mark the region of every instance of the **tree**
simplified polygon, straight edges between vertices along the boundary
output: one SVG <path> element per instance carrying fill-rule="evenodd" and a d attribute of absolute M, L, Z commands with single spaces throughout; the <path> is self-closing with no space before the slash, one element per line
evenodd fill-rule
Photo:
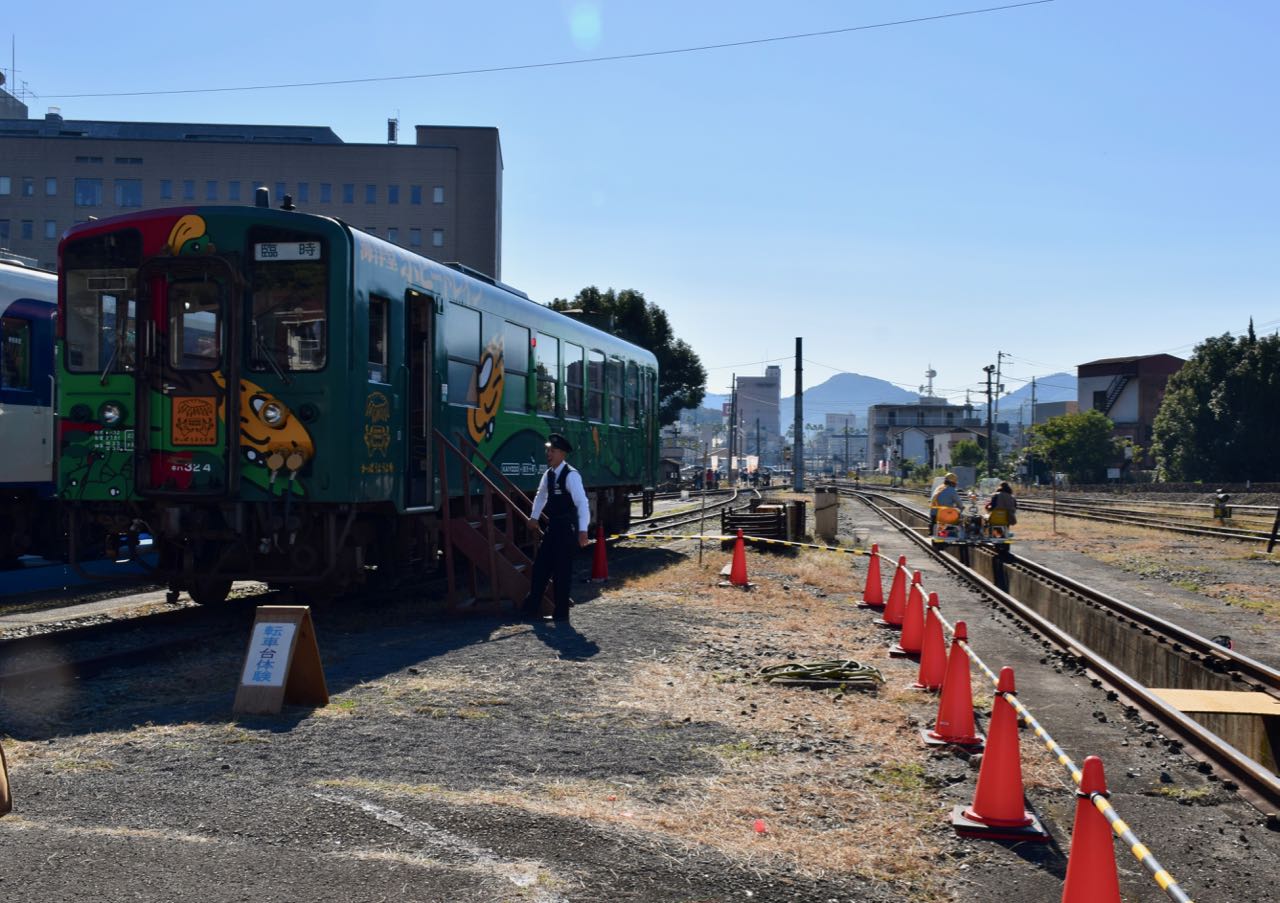
<path fill-rule="evenodd" d="M 1280 396 L 1280 335 L 1256 337 L 1251 320 L 1247 334 L 1237 339 L 1228 334 L 1204 340 L 1183 367 L 1169 379 L 1162 405 L 1154 421 L 1153 450 L 1161 476 L 1167 480 L 1239 482 L 1247 479 L 1265 481 L 1280 479 L 1280 418 L 1276 418 L 1275 405 Z"/>
<path fill-rule="evenodd" d="M 1119 460 L 1124 454 L 1125 443 L 1111 435 L 1115 424 L 1097 409 L 1083 412 L 1054 417 L 1029 429 L 1029 448 L 1036 457 L 1050 462 L 1055 470 L 1065 472 L 1076 482 L 1099 482 L 1104 479 L 1107 466 Z"/>
<path fill-rule="evenodd" d="M 951 463 L 956 466 L 970 466 L 977 467 L 985 462 L 985 453 L 980 445 L 975 440 L 963 440 L 955 444 L 951 451 Z"/>
<path fill-rule="evenodd" d="M 561 312 L 578 310 L 592 319 L 607 319 L 606 328 L 615 335 L 652 352 L 658 360 L 659 374 L 659 425 L 666 425 L 675 421 L 683 408 L 698 408 L 704 396 L 707 374 L 698 356 L 686 342 L 675 337 L 666 314 L 661 308 L 645 299 L 642 293 L 632 289 L 616 292 L 611 288 L 602 293 L 593 285 L 580 291 L 572 301 L 558 298 L 552 300 L 548 307 Z"/>

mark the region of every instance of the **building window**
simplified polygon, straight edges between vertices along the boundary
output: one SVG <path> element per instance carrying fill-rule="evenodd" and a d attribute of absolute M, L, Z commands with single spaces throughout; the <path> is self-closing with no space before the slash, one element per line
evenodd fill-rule
<path fill-rule="evenodd" d="M 216 201 L 218 198 L 218 182 L 215 180 L 207 180 L 205 188 L 205 199 L 209 201 Z"/>
<path fill-rule="evenodd" d="M 101 164 L 104 159 L 100 156 L 76 156 L 75 163 L 96 164 Z"/>
<path fill-rule="evenodd" d="M 350 204 L 354 203 L 354 185 L 351 183 L 344 183 L 342 187 L 342 202 L 345 204 Z"/>
<path fill-rule="evenodd" d="M 387 232 L 387 240 L 393 243 L 398 243 L 398 227 L 388 227 Z"/>
<path fill-rule="evenodd" d="M 138 179 L 116 179 L 114 183 L 115 201 L 116 206 L 130 208 L 142 206 L 142 181 Z"/>
<path fill-rule="evenodd" d="M 102 205 L 102 179 L 77 178 L 74 182 L 75 207 L 96 207 Z"/>
<path fill-rule="evenodd" d="M 320 203 L 331 203 L 332 186 L 331 183 L 320 183 L 319 190 L 319 197 Z"/>
<path fill-rule="evenodd" d="M 282 181 L 275 182 L 274 197 L 276 200 L 277 204 L 281 202 L 286 192 L 286 183 Z"/>
<path fill-rule="evenodd" d="M 34 197 L 35 193 L 35 180 L 31 177 L 23 177 L 22 182 L 22 197 Z"/>
<path fill-rule="evenodd" d="M 172 180 L 166 179 L 162 179 L 159 184 L 160 198 L 164 200 L 168 200 L 173 198 L 173 187 Z"/>
<path fill-rule="evenodd" d="M 1106 391 L 1093 391 L 1093 395 L 1092 408 L 1101 412 L 1105 407 L 1107 394 Z"/>
<path fill-rule="evenodd" d="M 32 240 L 34 237 L 34 220 L 21 220 L 21 238 L 25 240 Z"/>
<path fill-rule="evenodd" d="M 143 165 L 143 158 L 137 157 L 115 157 L 115 163 L 119 165 Z"/>
<path fill-rule="evenodd" d="M 241 201 L 240 180 L 232 180 L 228 182 L 228 200 L 235 201 Z"/>
<path fill-rule="evenodd" d="M 57 238 L 57 233 L 56 220 L 50 220 L 45 220 L 44 237 L 47 239 L 53 239 Z"/>
<path fill-rule="evenodd" d="M 373 184 L 366 184 L 365 189 L 365 204 L 376 204 L 377 186 Z"/>
<path fill-rule="evenodd" d="M 57 196 L 57 177 L 46 177 L 45 182 L 45 192 L 46 196 Z"/>
<path fill-rule="evenodd" d="M 410 189 L 410 201 L 411 205 L 421 205 L 422 201 L 422 186 L 418 185 L 412 185 Z"/>
<path fill-rule="evenodd" d="M 11 178 L 7 176 L 0 176 L 0 196 L 6 196 L 11 194 Z"/>
<path fill-rule="evenodd" d="M 434 186 L 432 194 L 433 204 L 444 204 L 444 186 Z"/>
<path fill-rule="evenodd" d="M 399 204 L 400 193 L 398 185 L 387 185 L 387 204 Z"/>
<path fill-rule="evenodd" d="M 377 227 L 372 225 L 365 227 L 365 231 L 369 234 L 373 235 L 377 235 Z"/>
<path fill-rule="evenodd" d="M 10 238 L 10 221 L 7 219 L 0 219 L 0 243 L 7 242 Z"/>
<path fill-rule="evenodd" d="M 422 243 L 422 234 L 420 228 L 412 227 L 409 230 L 409 247 L 421 247 Z"/>
<path fill-rule="evenodd" d="M 297 198 L 298 202 L 309 202 L 309 182 L 299 182 L 297 186 Z"/>
<path fill-rule="evenodd" d="M 444 245 L 444 229 L 432 229 L 432 246 L 438 248 Z"/>
<path fill-rule="evenodd" d="M 195 184 L 194 180 L 182 180 L 183 200 L 195 200 Z"/>

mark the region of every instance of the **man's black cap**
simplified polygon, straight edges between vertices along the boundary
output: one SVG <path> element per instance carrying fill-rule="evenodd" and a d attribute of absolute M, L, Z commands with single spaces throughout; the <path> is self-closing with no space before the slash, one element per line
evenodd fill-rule
<path fill-rule="evenodd" d="M 546 447 L 555 448 L 562 450 L 567 454 L 573 452 L 573 446 L 565 437 L 557 433 L 553 433 L 548 436 L 547 442 L 545 443 Z"/>

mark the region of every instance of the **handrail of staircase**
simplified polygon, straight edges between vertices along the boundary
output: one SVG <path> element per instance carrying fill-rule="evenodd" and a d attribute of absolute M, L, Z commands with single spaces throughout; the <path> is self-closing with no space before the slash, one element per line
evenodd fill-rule
<path fill-rule="evenodd" d="M 528 513 L 532 507 L 532 500 L 525 491 L 519 487 L 497 467 L 493 463 L 491 459 L 480 450 L 478 446 L 465 437 L 459 436 L 460 441 L 466 452 L 480 457 L 494 474 L 510 492 L 510 495 L 522 501 L 522 513 Z M 486 473 L 472 464 L 472 468 L 483 474 Z"/>
<path fill-rule="evenodd" d="M 488 487 L 491 491 L 500 497 L 507 505 L 509 509 L 519 513 L 526 526 L 532 525 L 533 521 L 523 509 L 488 477 L 484 471 L 471 462 L 464 452 L 457 446 L 443 433 L 438 429 L 434 429 L 437 440 L 448 450 L 457 456 L 469 470 L 474 472 Z M 512 484 L 515 491 L 520 493 L 521 497 L 528 501 L 524 493 Z M 464 492 L 468 497 L 470 492 Z"/>

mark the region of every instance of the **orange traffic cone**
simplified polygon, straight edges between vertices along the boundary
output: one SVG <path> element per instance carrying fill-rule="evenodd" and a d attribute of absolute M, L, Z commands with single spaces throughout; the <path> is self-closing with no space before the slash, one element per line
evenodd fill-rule
<path fill-rule="evenodd" d="M 878 544 L 873 544 L 870 552 L 867 575 L 861 602 L 858 607 L 882 610 L 885 606 L 880 568 L 880 557 Z"/>
<path fill-rule="evenodd" d="M 12 810 L 12 800 L 9 785 L 7 771 L 7 766 L 2 747 L 0 747 L 0 817 Z"/>
<path fill-rule="evenodd" d="M 730 574 L 730 585 L 748 588 L 750 585 L 748 581 L 745 554 L 745 547 L 743 531 L 739 528 L 734 549 Z"/>
<path fill-rule="evenodd" d="M 1034 814 L 1025 809 L 1016 713 L 1005 695 L 1016 693 L 1013 668 L 1003 667 L 1000 673 L 991 718 L 987 743 L 982 760 L 974 798 L 970 807 L 956 806 L 950 820 L 959 836 L 1006 840 L 1047 842 L 1050 837 Z"/>
<path fill-rule="evenodd" d="M 952 744 L 979 750 L 984 744 L 984 737 L 976 732 L 971 689 L 968 657 L 961 645 L 961 641 L 967 641 L 967 629 L 964 621 L 957 621 L 942 688 L 938 713 L 934 728 L 922 730 L 921 735 L 925 743 L 932 746 Z"/>
<path fill-rule="evenodd" d="M 1062 903 L 1120 903 L 1121 899 L 1118 882 L 1112 830 L 1103 814 L 1097 810 L 1091 798 L 1092 793 L 1107 794 L 1103 763 L 1097 756 L 1089 756 L 1084 760 L 1079 788 Z"/>
<path fill-rule="evenodd" d="M 894 628 L 900 628 L 905 613 L 906 595 L 905 583 L 907 574 L 906 556 L 899 556 L 891 586 L 889 598 L 881 617 L 876 623 Z"/>
<path fill-rule="evenodd" d="M 924 598 L 920 582 L 921 572 L 916 572 L 909 592 L 899 642 L 889 648 L 889 655 L 893 657 L 901 657 L 918 658 L 923 640 L 924 618 Z"/>
<path fill-rule="evenodd" d="M 916 682 L 910 685 L 913 688 L 937 692 L 942 686 L 946 670 L 947 659 L 945 642 L 941 620 L 938 611 L 939 604 L 936 592 L 931 592 L 928 597 L 926 617 L 920 659 L 920 666 Z"/>
<path fill-rule="evenodd" d="M 603 583 L 607 581 L 608 577 L 605 536 L 602 523 L 598 525 L 590 582 L 597 583 Z"/>

